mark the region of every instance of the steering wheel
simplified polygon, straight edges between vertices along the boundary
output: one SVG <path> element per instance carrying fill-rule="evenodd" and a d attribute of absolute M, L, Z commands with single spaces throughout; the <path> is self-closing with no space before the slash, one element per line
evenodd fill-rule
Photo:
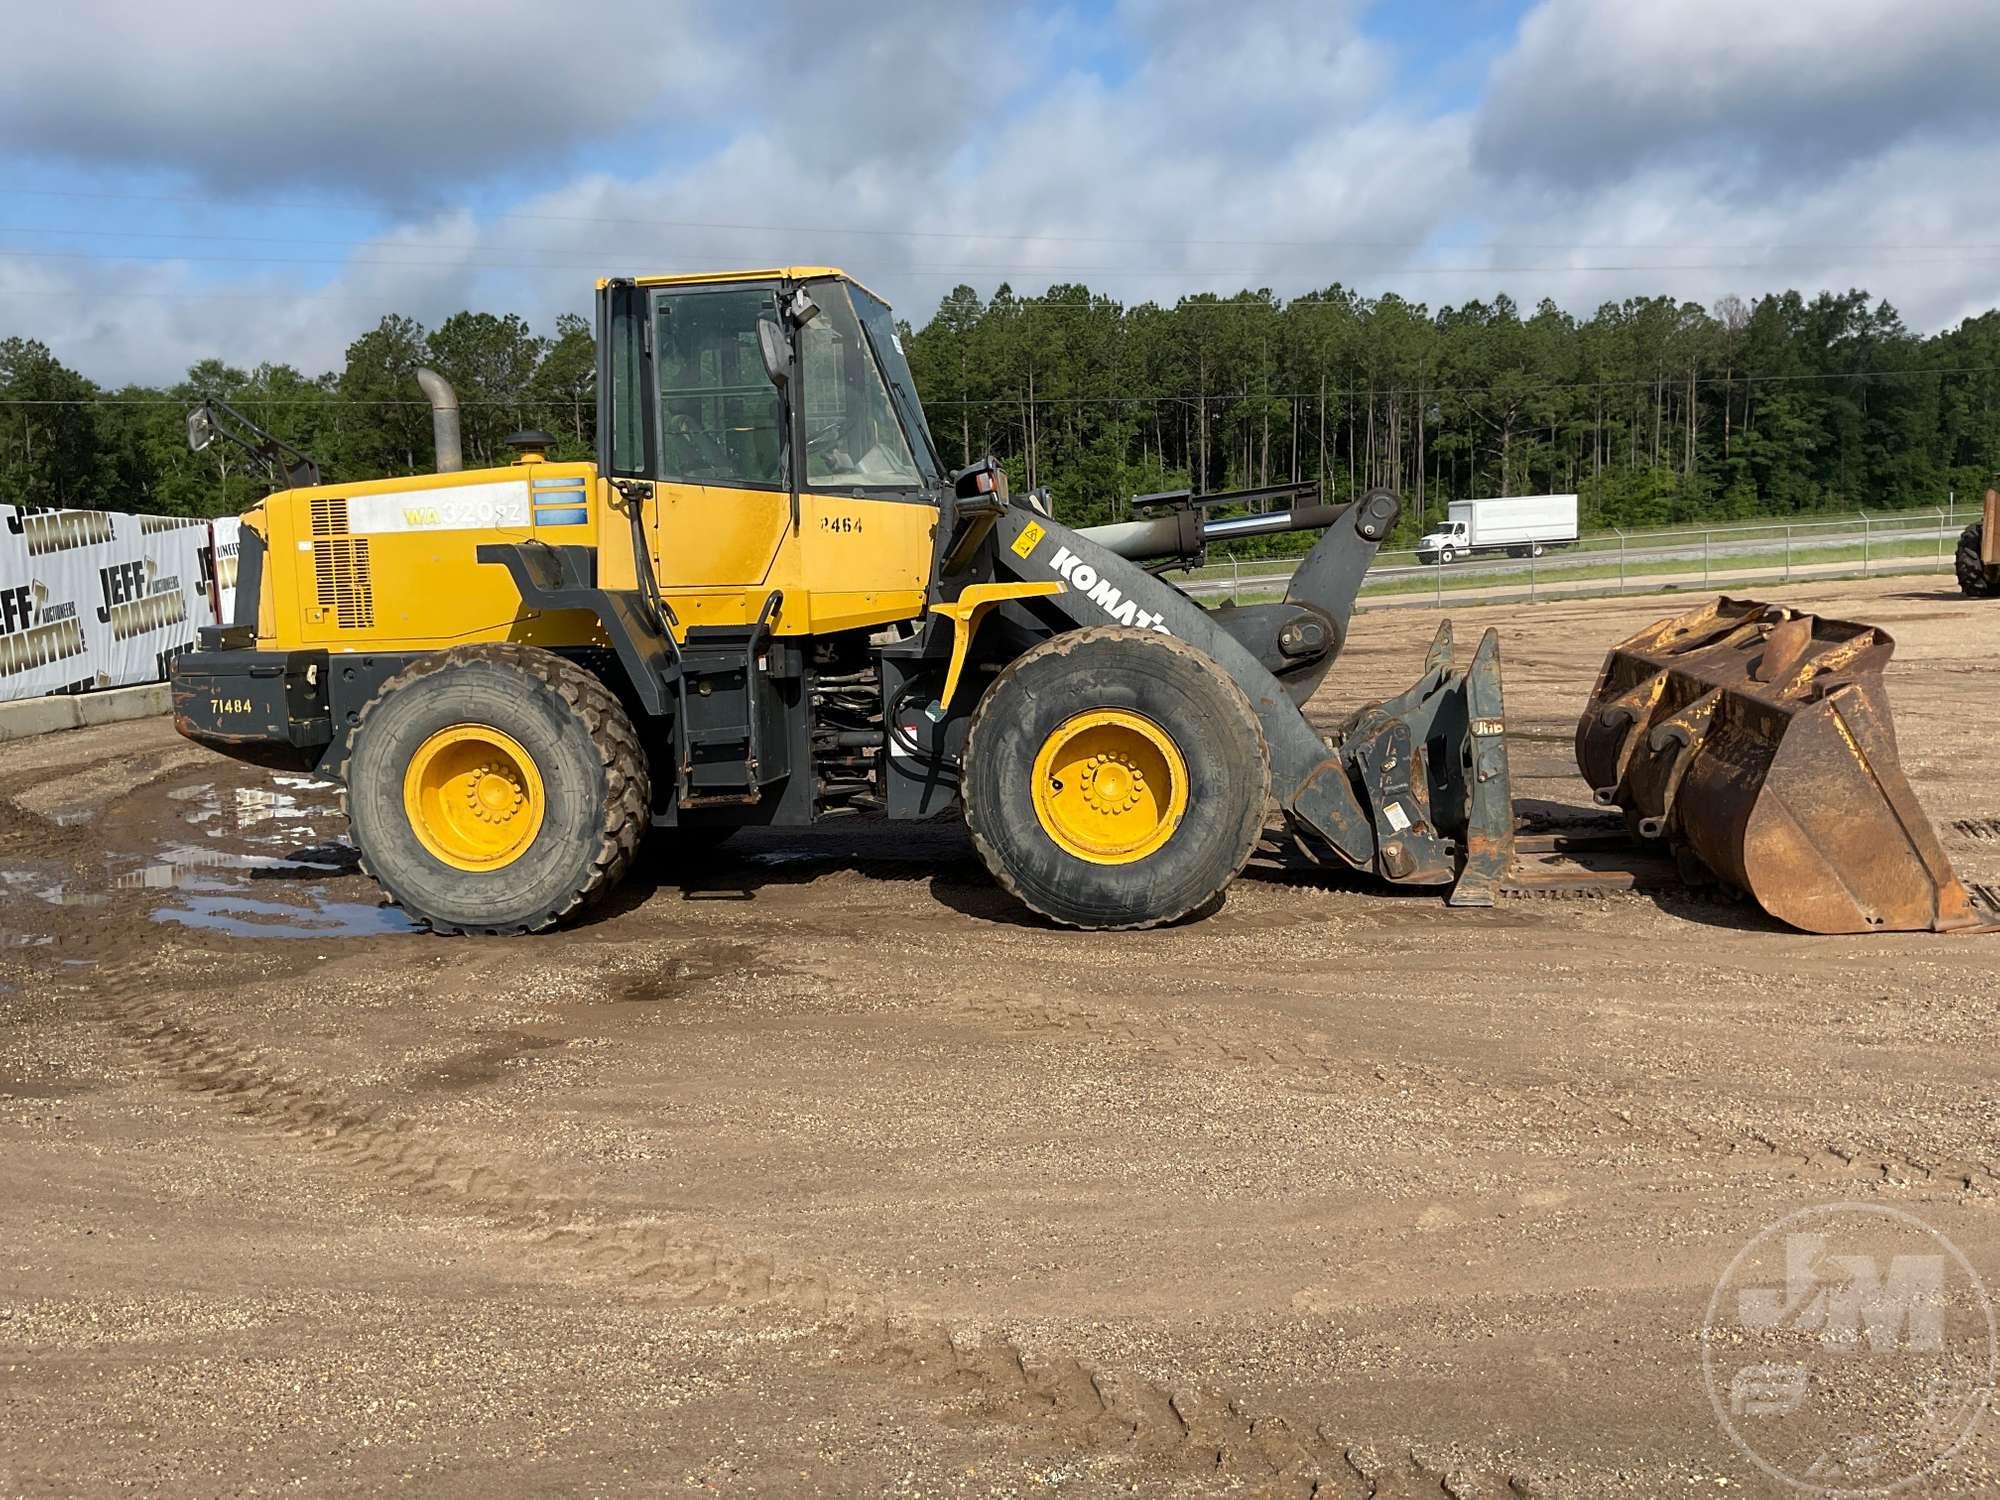
<path fill-rule="evenodd" d="M 843 419 L 836 418 L 823 424 L 809 433 L 806 440 L 806 446 L 809 451 L 816 449 L 838 434 L 843 424 Z"/>

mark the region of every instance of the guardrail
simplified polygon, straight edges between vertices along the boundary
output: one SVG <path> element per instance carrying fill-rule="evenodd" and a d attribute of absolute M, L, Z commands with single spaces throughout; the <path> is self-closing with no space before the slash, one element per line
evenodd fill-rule
<path fill-rule="evenodd" d="M 1524 559 L 1492 556 L 1425 562 L 1411 549 L 1379 553 L 1362 588 L 1363 601 L 1441 605 L 1448 599 L 1498 601 L 1570 594 L 1639 592 L 1798 578 L 1949 570 L 1965 516 L 1948 506 L 1814 521 L 1776 521 L 1628 532 L 1614 528 Z M 1225 553 L 1183 586 L 1191 593 L 1245 602 L 1282 595 L 1297 560 L 1244 558 Z"/>

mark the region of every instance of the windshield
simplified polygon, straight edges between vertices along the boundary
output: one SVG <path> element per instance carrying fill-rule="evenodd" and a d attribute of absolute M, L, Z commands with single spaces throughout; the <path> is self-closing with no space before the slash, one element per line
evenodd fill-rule
<path fill-rule="evenodd" d="M 843 282 L 820 282 L 810 289 L 821 310 L 800 332 L 807 486 L 816 489 L 916 489 L 926 481 L 898 418 L 897 407 Z"/>
<path fill-rule="evenodd" d="M 852 300 L 888 383 L 904 426 L 918 450 L 916 457 L 931 479 L 941 476 L 942 467 L 916 392 L 916 387 L 890 307 L 859 286 L 851 286 Z"/>

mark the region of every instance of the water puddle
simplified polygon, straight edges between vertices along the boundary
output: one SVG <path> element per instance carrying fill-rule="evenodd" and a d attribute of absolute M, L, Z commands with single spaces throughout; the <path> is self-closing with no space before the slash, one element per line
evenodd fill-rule
<path fill-rule="evenodd" d="M 277 775 L 267 785 L 247 788 L 203 781 L 172 787 L 166 794 L 183 829 L 180 840 L 146 852 L 107 852 L 100 868 L 81 871 L 52 861 L 0 870 L 0 900 L 17 899 L 61 907 L 103 905 L 117 892 L 161 892 L 174 898 L 149 913 L 150 920 L 239 938 L 318 939 L 396 935 L 425 930 L 395 906 L 329 897 L 325 883 L 359 873 L 359 853 L 349 844 L 323 838 L 313 824 L 320 819 L 337 825 L 336 783 L 311 776 Z M 0 947 L 46 944 L 53 940 L 44 934 L 0 935 Z M 72 809 L 51 815 L 59 826 L 91 821 L 91 809 Z M 256 888 L 264 882 L 290 883 L 287 900 L 264 899 Z"/>
<path fill-rule="evenodd" d="M 256 842 L 288 842 L 297 831 L 312 836 L 312 829 L 297 827 L 309 819 L 332 816 L 331 798 L 321 794 L 336 791 L 334 783 L 301 776 L 277 776 L 272 787 L 230 788 L 201 782 L 171 789 L 169 800 L 188 805 L 179 815 L 184 824 L 201 828 L 206 836 L 219 838 L 231 834 L 263 834 Z"/>
<path fill-rule="evenodd" d="M 258 899 L 251 894 L 255 882 L 323 882 L 358 873 L 359 854 L 351 845 L 327 842 L 286 849 L 284 853 L 239 852 L 196 844 L 169 845 L 145 856 L 106 854 L 102 875 L 78 879 L 75 872 L 53 862 L 17 866 L 0 871 L 0 898 L 18 897 L 61 908 L 103 906 L 115 891 L 156 891 L 186 898 L 180 906 L 152 911 L 151 919 L 250 937 L 336 937 L 381 935 L 423 930 L 396 908 L 329 898 L 323 885 L 307 885 L 298 904 Z M 53 940 L 46 935 L 0 933 L 0 947 L 43 945 Z"/>
<path fill-rule="evenodd" d="M 330 899 L 323 885 L 307 885 L 300 905 L 252 896 L 245 881 L 325 882 L 359 871 L 359 852 L 344 843 L 321 843 L 288 850 L 284 856 L 235 852 L 196 845 L 173 846 L 160 851 L 144 863 L 119 872 L 112 881 L 115 888 L 168 890 L 187 898 L 177 905 L 154 910 L 151 919 L 242 937 L 340 937 L 397 934 L 424 930 L 397 907 Z"/>
<path fill-rule="evenodd" d="M 28 897 L 53 904 L 63 904 L 65 893 L 64 872 L 60 866 L 45 863 L 22 865 L 0 870 L 0 894 Z"/>
<path fill-rule="evenodd" d="M 286 857 L 257 865 L 249 870 L 251 880 L 317 878 L 327 878 L 359 873 L 360 857 L 354 846 L 331 842 L 292 849 Z"/>
<path fill-rule="evenodd" d="M 224 896 L 191 894 L 182 906 L 161 908 L 150 914 L 155 922 L 170 923 L 241 938 L 317 939 L 393 935 L 424 931 L 397 907 L 320 899 L 307 907 L 237 895 Z"/>
<path fill-rule="evenodd" d="M 109 883 L 112 889 L 183 890 L 222 892 L 238 889 L 236 882 L 221 877 L 223 872 L 243 867 L 256 856 L 233 855 L 223 851 L 187 846 L 164 849 L 148 861 L 131 868 L 111 870 Z M 107 866 L 118 862 L 107 858 Z"/>
<path fill-rule="evenodd" d="M 348 846 L 324 843 L 295 850 L 284 856 L 237 852 L 194 845 L 168 846 L 139 865 L 114 872 L 110 883 L 114 889 L 151 889 L 220 892 L 243 890 L 241 882 L 226 877 L 239 874 L 249 879 L 326 879 L 358 870 L 358 854 Z"/>

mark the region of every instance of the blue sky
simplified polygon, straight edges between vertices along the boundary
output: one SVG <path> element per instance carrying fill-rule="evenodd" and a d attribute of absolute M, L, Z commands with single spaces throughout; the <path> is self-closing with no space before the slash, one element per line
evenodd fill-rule
<path fill-rule="evenodd" d="M 1764 3 L 1760 0 L 1471 0 L 1429 5 L 1306 0 L 1085 0 L 1065 5 L 770 3 L 752 10 L 701 0 L 589 0 L 509 10 L 461 0 L 332 0 L 313 8 L 208 0 L 144 9 L 108 0 L 26 12 L 0 68 L 0 332 L 38 337 L 99 381 L 170 379 L 204 356 L 321 369 L 388 311 L 434 322 L 465 306 L 520 312 L 546 328 L 560 311 L 585 309 L 597 273 L 788 261 L 844 263 L 920 321 L 954 283 L 1034 293 L 1076 279 L 1131 300 L 1261 285 L 1292 294 L 1334 282 L 1436 304 L 1505 292 L 1586 312 L 1607 298 L 1663 292 L 1704 302 L 1787 287 L 1869 287 L 1930 328 L 2000 303 L 1999 8 L 1985 1 Z"/>

